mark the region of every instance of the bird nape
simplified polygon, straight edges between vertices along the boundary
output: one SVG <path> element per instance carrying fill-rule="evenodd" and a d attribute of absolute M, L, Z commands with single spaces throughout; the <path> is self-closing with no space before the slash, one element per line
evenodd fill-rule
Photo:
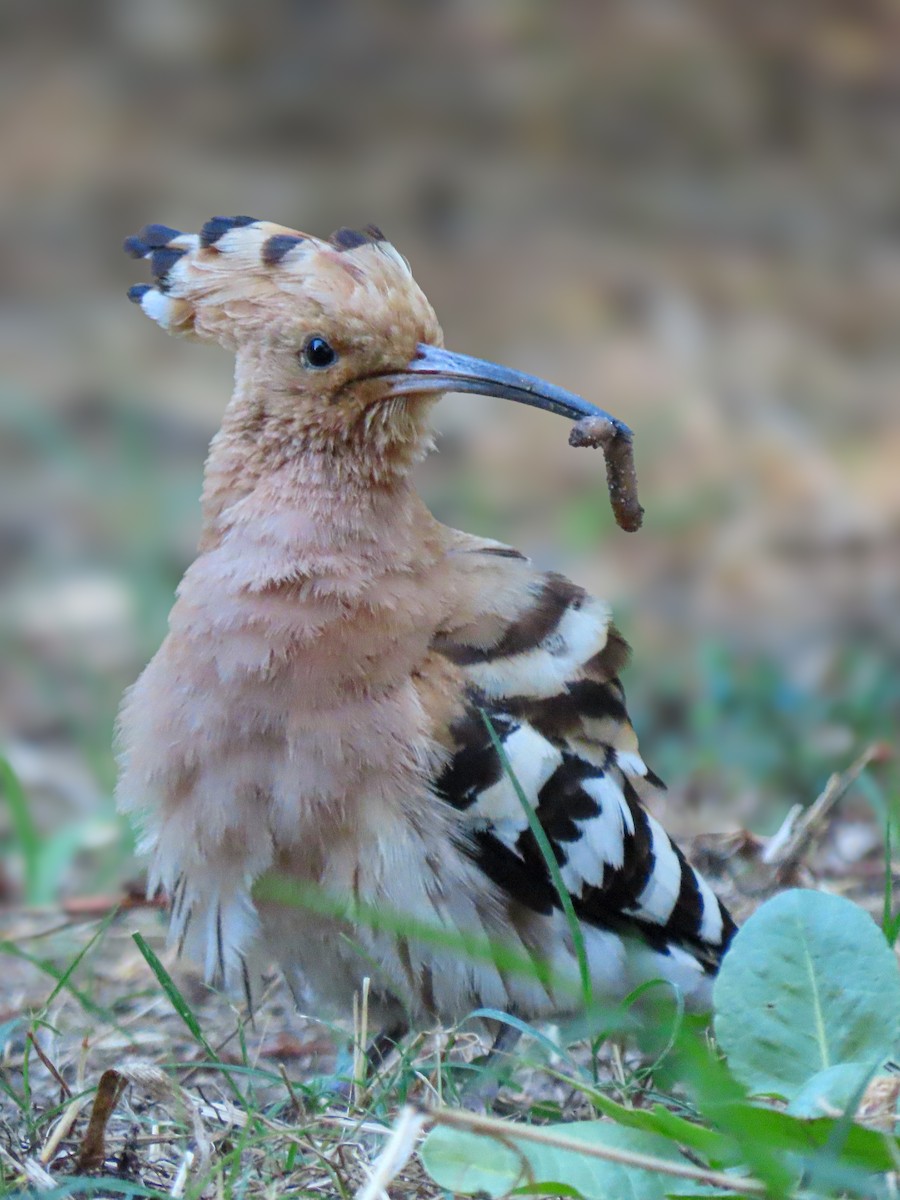
<path fill-rule="evenodd" d="M 599 418 L 612 437 L 630 441 L 628 429 L 582 399 L 533 377 L 444 350 L 436 316 L 401 255 L 376 228 L 336 231 L 327 241 L 248 217 L 216 218 L 195 235 L 152 224 L 124 244 L 133 257 L 149 258 L 154 283 L 133 287 L 128 295 L 164 329 L 222 343 L 236 354 L 235 389 L 206 463 L 200 552 L 180 585 L 166 641 L 125 698 L 121 714 L 119 803 L 141 825 L 152 890 L 164 889 L 172 903 L 172 937 L 203 962 L 209 982 L 251 991 L 257 970 L 275 957 L 300 1004 L 346 1011 L 368 976 L 370 1020 L 387 1032 L 457 1021 L 476 1008 L 494 1008 L 531 1020 L 576 1012 L 589 991 L 598 999 L 618 1000 L 646 979 L 676 984 L 690 1009 L 708 1008 L 713 976 L 736 928 L 726 910 L 643 805 L 662 784 L 641 758 L 619 677 L 629 652 L 604 603 L 505 544 L 447 528 L 435 520 L 412 487 L 410 470 L 430 449 L 429 410 L 443 391 L 479 392 L 533 404 L 574 419 Z M 523 798 L 546 837 L 536 839 Z"/>

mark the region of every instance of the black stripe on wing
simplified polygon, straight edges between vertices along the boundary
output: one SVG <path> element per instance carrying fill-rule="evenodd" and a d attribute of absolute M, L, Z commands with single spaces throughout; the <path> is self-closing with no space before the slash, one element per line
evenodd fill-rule
<path fill-rule="evenodd" d="M 505 698 L 504 703 L 508 711 L 519 718 L 526 720 L 546 736 L 561 744 L 578 731 L 585 718 L 596 720 L 607 718 L 625 724 L 629 721 L 623 688 L 616 678 L 603 683 L 588 679 L 568 683 L 565 690 L 550 698 L 533 698 L 526 695 Z"/>
<path fill-rule="evenodd" d="M 541 790 L 536 813 L 557 853 L 561 867 L 571 859 L 566 845 L 579 843 L 586 837 L 584 823 L 601 818 L 604 803 L 588 793 L 583 786 L 586 781 L 607 778 L 607 771 L 586 762 L 574 754 L 565 754 L 562 764 Z M 609 857 L 616 862 L 621 856 L 622 864 L 619 868 L 597 854 L 598 868 L 602 870 L 602 877 L 595 885 L 588 882 L 582 893 L 582 904 L 587 894 L 598 893 L 607 898 L 606 906 L 616 908 L 634 904 L 647 882 L 654 864 L 651 840 L 645 814 L 627 780 L 621 792 L 634 820 L 634 834 L 623 823 L 620 845 L 608 846 Z M 535 867 L 544 865 L 542 856 L 529 830 L 528 837 L 521 839 L 521 853 L 529 858 Z"/>
<path fill-rule="evenodd" d="M 555 631 L 569 608 L 578 611 L 586 595 L 585 591 L 561 575 L 548 572 L 533 593 L 533 602 L 518 618 L 510 623 L 496 642 L 489 646 L 479 646 L 457 641 L 452 637 L 437 634 L 432 647 L 459 666 L 471 666 L 521 654 L 533 650 Z M 505 549 L 493 553 L 508 556 Z"/>
<path fill-rule="evenodd" d="M 656 834 L 631 782 L 619 769 L 612 748 L 603 767 L 564 749 L 559 763 L 534 796 L 528 797 L 549 839 L 556 861 L 567 877 L 576 914 L 587 923 L 612 931 L 636 933 L 660 953 L 673 943 L 691 949 L 705 969 L 713 972 L 735 929 L 728 913 L 707 890 L 705 899 L 694 871 L 679 849 L 656 827 Z M 479 813 L 479 798 L 504 777 L 503 767 L 474 699 L 465 716 L 453 729 L 457 749 L 437 783 L 436 792 L 473 820 L 465 849 L 494 883 L 517 902 L 543 915 L 560 905 L 544 857 L 515 799 L 499 826 L 492 816 Z M 673 906 L 664 921 L 642 906 L 641 898 L 656 871 L 663 873 Z M 502 745 L 523 728 L 523 722 L 509 713 L 490 712 L 491 721 Z M 712 944 L 701 934 L 708 901 L 717 904 L 721 913 L 722 938 Z M 666 851 L 663 862 L 658 862 L 655 845 Z"/>
<path fill-rule="evenodd" d="M 435 785 L 436 793 L 462 811 L 470 808 L 484 791 L 503 777 L 503 766 L 494 746 L 480 709 L 476 704 L 467 706 L 465 716 L 451 728 L 456 750 Z M 518 726 L 518 722 L 503 714 L 491 713 L 490 718 L 493 729 L 501 744 Z"/>

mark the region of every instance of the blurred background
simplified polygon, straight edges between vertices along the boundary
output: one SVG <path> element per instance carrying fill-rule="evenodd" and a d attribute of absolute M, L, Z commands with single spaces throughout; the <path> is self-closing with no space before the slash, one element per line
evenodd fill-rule
<path fill-rule="evenodd" d="M 649 762 L 670 784 L 669 823 L 772 832 L 791 804 L 811 802 L 827 777 L 875 740 L 893 740 L 900 711 L 900 10 L 889 0 L 756 0 L 393 0 L 194 0 L 7 0 L 0 11 L 0 237 L 0 756 L 0 896 L 9 904 L 114 892 L 137 875 L 129 833 L 113 814 L 111 737 L 118 698 L 160 642 L 174 589 L 195 548 L 202 459 L 229 395 L 231 363 L 223 352 L 170 340 L 125 301 L 125 287 L 146 277 L 119 244 L 148 220 L 194 231 L 211 215 L 245 212 L 318 233 L 375 221 L 403 251 L 442 319 L 448 346 L 544 375 L 608 408 L 633 426 L 646 523 L 638 534 L 622 534 L 611 520 L 599 456 L 569 449 L 563 421 L 502 402 L 449 396 L 438 411 L 441 452 L 421 469 L 421 488 L 441 519 L 512 542 L 611 599 L 635 653 L 625 681 Z M 897 769 L 888 763 L 869 790 L 848 856 L 878 847 L 878 807 L 897 795 Z"/>

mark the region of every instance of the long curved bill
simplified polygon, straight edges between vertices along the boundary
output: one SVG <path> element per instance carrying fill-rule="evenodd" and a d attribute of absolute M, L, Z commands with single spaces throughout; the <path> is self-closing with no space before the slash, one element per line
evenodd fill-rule
<path fill-rule="evenodd" d="M 546 410 L 576 421 L 586 418 L 600 418 L 611 423 L 619 437 L 631 438 L 633 432 L 623 422 L 577 395 L 534 376 L 467 355 L 454 353 L 432 345 L 419 344 L 416 356 L 403 371 L 389 375 L 392 395 L 454 391 L 504 398 Z"/>
<path fill-rule="evenodd" d="M 632 449 L 633 432 L 623 422 L 577 395 L 536 377 L 491 362 L 451 352 L 432 345 L 418 344 L 416 355 L 406 368 L 383 377 L 391 395 L 440 393 L 450 391 L 473 393 L 504 398 L 553 412 L 576 422 L 569 436 L 570 445 L 602 448 L 605 457 L 610 500 L 617 523 L 626 531 L 636 531 L 642 523 L 643 510 L 639 503 Z"/>

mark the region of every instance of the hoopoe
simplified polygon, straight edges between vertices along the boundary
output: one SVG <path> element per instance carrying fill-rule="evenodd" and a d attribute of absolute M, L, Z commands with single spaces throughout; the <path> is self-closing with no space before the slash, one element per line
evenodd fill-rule
<path fill-rule="evenodd" d="M 165 642 L 125 698 L 120 719 L 120 806 L 138 819 L 151 863 L 149 886 L 171 897 L 171 935 L 203 962 L 210 983 L 247 988 L 259 955 L 277 959 L 299 1003 L 346 1008 L 368 975 L 370 1020 L 391 1031 L 455 1021 L 484 1006 L 539 1020 L 577 1010 L 579 970 L 586 960 L 595 996 L 618 999 L 649 978 L 673 981 L 691 1009 L 708 1008 L 712 977 L 736 927 L 726 910 L 642 803 L 662 784 L 641 758 L 619 678 L 629 653 L 606 604 L 507 545 L 450 529 L 434 519 L 412 486 L 410 470 L 433 446 L 428 417 L 438 396 L 450 390 L 501 396 L 578 418 L 600 411 L 578 397 L 535 378 L 446 350 L 435 314 L 404 259 L 376 228 L 336 231 L 327 241 L 250 217 L 212 218 L 196 236 L 153 224 L 124 244 L 132 256 L 149 259 L 154 282 L 128 292 L 145 313 L 170 332 L 221 343 L 236 354 L 235 391 L 206 461 L 199 554 L 181 582 Z M 402 917 L 509 949 L 540 968 L 526 973 L 404 931 Z M 515 778 L 548 838 L 584 940 L 581 951 L 515 786 Z M 331 898 L 332 907 L 297 905 L 264 896 L 273 875 Z M 385 927 L 364 918 L 372 912 L 398 915 Z"/>

